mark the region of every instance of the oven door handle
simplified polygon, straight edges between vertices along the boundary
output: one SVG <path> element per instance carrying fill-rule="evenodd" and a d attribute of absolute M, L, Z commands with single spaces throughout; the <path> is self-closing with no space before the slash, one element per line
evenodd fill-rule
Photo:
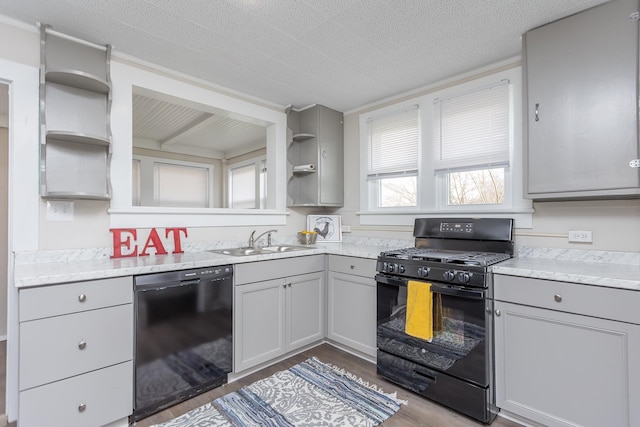
<path fill-rule="evenodd" d="M 432 292 L 440 294 L 471 299 L 476 299 L 480 300 L 485 298 L 485 289 L 471 289 L 465 288 L 444 286 L 425 281 L 425 283 L 430 283 Z M 401 286 L 406 287 L 409 280 L 405 278 L 385 275 L 381 274 L 377 274 L 375 278 L 377 282 L 393 286 Z"/>
<path fill-rule="evenodd" d="M 437 293 L 445 295 L 465 298 L 472 299 L 476 299 L 480 300 L 485 298 L 485 290 L 475 290 L 452 287 L 448 287 L 431 284 L 431 289 L 433 293 Z"/>

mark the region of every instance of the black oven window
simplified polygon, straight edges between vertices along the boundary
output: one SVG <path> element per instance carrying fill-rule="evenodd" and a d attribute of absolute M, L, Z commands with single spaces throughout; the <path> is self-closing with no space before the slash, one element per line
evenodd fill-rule
<path fill-rule="evenodd" d="M 429 341 L 405 333 L 407 300 L 407 287 L 389 285 L 378 283 L 378 306 L 377 339 L 379 349 L 418 363 L 443 371 L 450 370 L 459 360 L 467 358 L 473 350 L 480 351 L 485 347 L 478 345 L 485 340 L 485 327 L 484 304 L 483 300 L 475 300 L 433 292 L 432 296 L 433 300 L 433 338 Z"/>

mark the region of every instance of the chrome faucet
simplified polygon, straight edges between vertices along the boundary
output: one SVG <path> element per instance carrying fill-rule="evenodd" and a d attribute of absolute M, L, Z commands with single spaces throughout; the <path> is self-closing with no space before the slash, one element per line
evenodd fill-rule
<path fill-rule="evenodd" d="M 271 246 L 272 242 L 272 233 L 277 232 L 277 230 L 273 229 L 264 232 L 254 238 L 255 230 L 251 233 L 249 240 L 249 246 L 251 247 L 255 247 L 256 242 L 263 236 L 267 233 L 267 246 Z"/>

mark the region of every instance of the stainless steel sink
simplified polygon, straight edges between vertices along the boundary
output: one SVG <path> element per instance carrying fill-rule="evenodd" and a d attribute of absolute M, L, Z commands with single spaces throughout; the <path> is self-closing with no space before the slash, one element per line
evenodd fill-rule
<path fill-rule="evenodd" d="M 261 248 L 248 247 L 232 248 L 226 249 L 210 250 L 210 252 L 216 253 L 224 255 L 237 256 L 245 256 L 265 254 L 280 253 L 287 252 L 304 250 L 310 248 L 305 246 L 287 245 L 276 245 L 278 246 L 259 247 Z"/>
<path fill-rule="evenodd" d="M 263 247 L 259 250 L 261 250 L 267 253 L 274 252 L 272 253 L 288 252 L 309 249 L 309 247 L 292 245 L 281 245 L 277 246 L 273 246 Z"/>

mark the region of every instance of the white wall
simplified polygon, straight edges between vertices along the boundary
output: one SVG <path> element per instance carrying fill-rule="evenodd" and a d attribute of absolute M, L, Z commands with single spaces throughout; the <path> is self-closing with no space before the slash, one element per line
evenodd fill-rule
<path fill-rule="evenodd" d="M 36 230 L 38 250 L 46 250 L 80 248 L 108 247 L 112 246 L 112 236 L 109 231 L 110 221 L 108 210 L 111 206 L 111 202 L 78 200 L 74 202 L 74 216 L 72 221 L 49 221 L 46 214 L 47 202 L 39 198 L 36 190 L 34 194 L 37 200 L 32 203 L 34 208 L 29 210 L 35 212 L 36 223 L 30 225 L 31 229 Z M 12 42 L 0 44 L 0 58 L 10 61 L 38 68 L 40 60 L 39 32 L 37 28 L 23 24 L 0 15 L 0 38 Z M 305 227 L 306 210 L 289 211 L 285 225 L 278 227 L 255 226 L 235 227 L 204 227 L 190 228 L 188 241 L 192 242 L 247 239 L 253 229 L 265 230 L 269 228 L 277 228 L 279 232 L 276 238 L 290 237 Z M 32 177 L 37 180 L 38 160 L 37 155 L 30 157 L 28 164 L 12 165 L 16 169 L 32 171 Z M 37 97 L 32 100 L 35 106 L 38 102 Z M 119 172 L 112 167 L 112 175 Z M 37 86 L 37 76 L 32 83 Z M 33 131 L 38 132 L 36 123 Z"/>
<path fill-rule="evenodd" d="M 550 202 L 534 203 L 533 228 L 516 230 L 516 243 L 522 245 L 640 252 L 640 200 L 619 200 L 612 201 Z M 46 220 L 46 203 L 40 200 L 38 208 L 39 250 L 93 247 L 109 247 L 112 243 L 109 227 L 108 202 L 90 201 L 75 201 L 74 221 L 64 222 L 51 222 Z M 345 115 L 345 206 L 336 212 L 343 215 L 343 224 L 353 226 L 353 235 L 411 239 L 411 227 L 394 227 L 388 228 L 360 227 L 358 214 L 360 194 L 359 171 L 359 129 L 358 116 L 362 113 L 385 106 L 405 98 L 414 97 L 429 91 L 414 92 L 404 97 L 367 106 L 357 111 L 352 111 Z M 6 19 L 0 19 L 0 38 L 13 42 L 0 44 L 0 58 L 37 67 L 39 63 L 39 36 L 36 28 L 28 28 Z M 232 240 L 246 238 L 254 227 L 210 227 L 190 229 L 189 241 Z M 331 211 L 319 209 L 290 209 L 285 226 L 277 227 L 279 231 L 278 237 L 291 236 L 305 227 L 305 217 L 307 213 L 327 213 Z M 593 230 L 593 244 L 568 244 L 567 239 L 568 230 Z M 35 170 L 36 165 L 17 165 Z"/>
<path fill-rule="evenodd" d="M 633 252 L 640 252 L 640 199 L 623 200 L 555 202 L 534 202 L 533 229 L 516 229 L 516 244 L 526 246 Z M 345 206 L 339 212 L 342 216 L 342 224 L 351 225 L 354 235 L 378 237 L 412 239 L 412 227 L 360 227 L 358 213 L 360 209 L 359 154 L 359 141 L 360 137 L 359 116 L 368 111 L 376 109 L 446 87 L 455 79 L 451 80 L 422 91 L 416 91 L 406 96 L 372 105 L 345 114 L 344 124 L 345 140 Z M 593 234 L 593 244 L 575 243 L 568 243 L 568 230 L 591 230 Z M 502 65 L 498 70 L 519 65 L 518 61 L 508 65 Z M 477 76 L 489 74 L 493 71 L 484 71 Z M 459 81 L 468 80 L 468 74 Z"/>

